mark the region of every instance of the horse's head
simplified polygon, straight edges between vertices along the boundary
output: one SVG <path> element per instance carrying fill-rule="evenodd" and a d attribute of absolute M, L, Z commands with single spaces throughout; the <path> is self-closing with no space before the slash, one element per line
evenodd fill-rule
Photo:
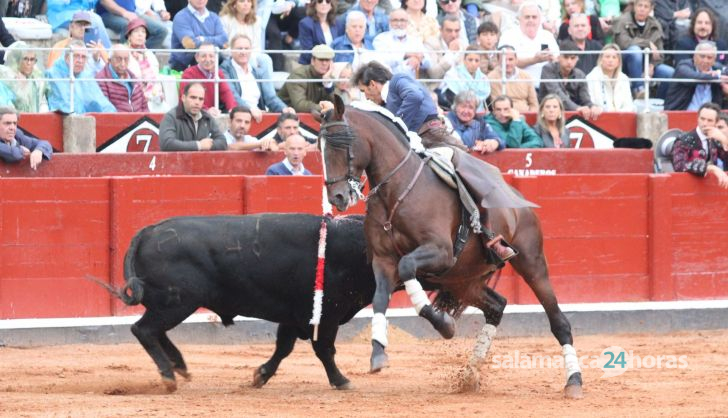
<path fill-rule="evenodd" d="M 361 189 L 362 185 L 360 180 L 366 164 L 361 154 L 364 154 L 362 144 L 344 118 L 345 106 L 340 97 L 336 95 L 334 101 L 334 109 L 325 113 L 322 121 L 319 139 L 319 144 L 322 156 L 325 181 L 329 202 L 339 210 L 344 211 L 355 204 L 361 195 Z"/>

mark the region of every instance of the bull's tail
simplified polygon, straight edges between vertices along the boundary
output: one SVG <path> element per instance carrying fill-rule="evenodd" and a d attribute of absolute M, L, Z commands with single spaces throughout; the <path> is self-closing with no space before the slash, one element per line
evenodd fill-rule
<path fill-rule="evenodd" d="M 140 278 L 134 277 L 128 280 L 124 287 L 118 289 L 113 286 L 94 276 L 86 275 L 85 278 L 96 283 L 107 290 L 111 295 L 120 299 L 125 304 L 130 306 L 140 304 L 143 294 L 143 283 Z"/>
<path fill-rule="evenodd" d="M 135 259 L 138 247 L 143 235 L 147 228 L 142 228 L 132 239 L 129 247 L 125 255 L 123 269 L 124 267 L 124 275 L 126 283 L 124 287 L 120 289 L 117 296 L 128 306 L 140 304 L 143 296 L 143 280 L 137 276 L 135 266 Z"/>

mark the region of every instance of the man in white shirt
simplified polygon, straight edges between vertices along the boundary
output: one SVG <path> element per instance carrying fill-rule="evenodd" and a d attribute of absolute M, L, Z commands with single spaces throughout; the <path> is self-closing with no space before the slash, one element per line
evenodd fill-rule
<path fill-rule="evenodd" d="M 376 36 L 373 41 L 374 50 L 378 52 L 384 63 L 391 68 L 393 73 L 404 73 L 416 78 L 420 70 L 427 71 L 430 67 L 431 63 L 424 45 L 420 39 L 412 36 L 408 36 L 407 31 L 408 20 L 407 13 L 404 9 L 395 9 L 390 13 L 389 18 L 390 30 L 382 33 Z"/>
<path fill-rule="evenodd" d="M 559 49 L 553 34 L 545 30 L 541 26 L 542 15 L 538 4 L 532 1 L 525 1 L 519 8 L 518 16 L 519 22 L 519 27 L 503 32 L 498 45 L 510 45 L 515 48 L 518 56 L 518 66 L 526 71 L 534 79 L 534 87 L 538 89 L 543 66 L 547 63 L 557 60 Z"/>
<path fill-rule="evenodd" d="M 278 146 L 274 138 L 267 138 L 260 140 L 248 134 L 252 121 L 252 115 L 249 108 L 242 106 L 234 107 L 230 112 L 230 128 L 224 133 L 227 144 L 227 150 L 249 150 L 272 151 L 278 151 Z"/>

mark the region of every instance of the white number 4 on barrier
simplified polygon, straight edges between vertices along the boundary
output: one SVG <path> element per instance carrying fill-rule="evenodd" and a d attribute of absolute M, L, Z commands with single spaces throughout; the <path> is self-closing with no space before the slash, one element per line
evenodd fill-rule
<path fill-rule="evenodd" d="M 149 167 L 150 170 L 154 171 L 156 167 L 156 156 L 153 156 L 153 157 L 150 162 Z"/>

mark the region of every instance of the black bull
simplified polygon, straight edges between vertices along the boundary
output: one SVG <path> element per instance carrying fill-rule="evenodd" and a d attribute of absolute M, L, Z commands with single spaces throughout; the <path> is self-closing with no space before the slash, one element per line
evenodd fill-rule
<path fill-rule="evenodd" d="M 258 318 L 278 323 L 276 348 L 272 358 L 256 370 L 253 385 L 260 387 L 275 373 L 280 363 L 292 350 L 297 338 L 312 339 L 313 328 L 309 323 L 312 313 L 314 284 L 321 217 L 301 214 L 265 214 L 242 216 L 182 217 L 168 219 L 140 230 L 132 240 L 124 261 L 125 287 L 116 294 L 128 305 L 143 304 L 147 311 L 130 329 L 157 365 L 167 389 L 176 390 L 175 372 L 186 378 L 190 376 L 181 353 L 165 334 L 201 307 L 209 309 L 219 315 L 224 325 L 231 325 L 236 315 Z M 339 325 L 347 322 L 360 310 L 371 302 L 376 287 L 371 267 L 367 260 L 362 216 L 336 217 L 328 223 L 328 244 L 326 250 L 325 286 L 322 314 L 317 341 L 311 342 L 316 355 L 324 365 L 330 384 L 339 389 L 349 388 L 349 380 L 341 374 L 334 361 L 335 341 Z"/>

